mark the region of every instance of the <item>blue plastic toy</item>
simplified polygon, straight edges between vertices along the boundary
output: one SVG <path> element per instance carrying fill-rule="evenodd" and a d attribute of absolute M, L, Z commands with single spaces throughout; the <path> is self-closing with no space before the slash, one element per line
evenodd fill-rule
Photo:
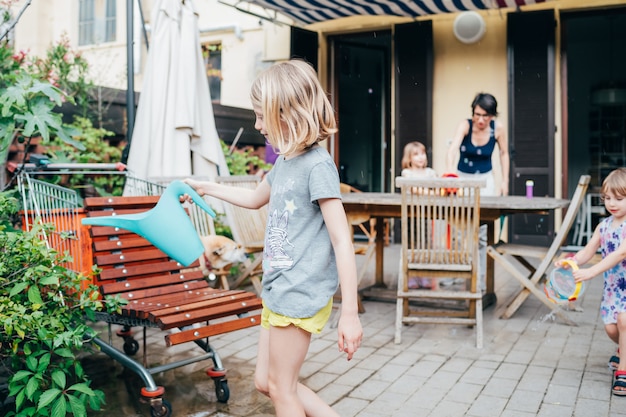
<path fill-rule="evenodd" d="M 552 271 L 545 285 L 544 290 L 545 293 L 550 300 L 558 304 L 574 301 L 582 295 L 585 291 L 587 282 L 575 282 L 572 272 L 578 270 L 578 265 L 570 259 L 563 259 L 561 262 L 564 266 L 556 268 Z"/>
<path fill-rule="evenodd" d="M 116 227 L 128 230 L 142 236 L 173 259 L 185 266 L 190 265 L 200 257 L 204 249 L 197 232 L 180 202 L 180 196 L 186 194 L 190 196 L 195 203 L 212 217 L 215 217 L 215 213 L 193 188 L 184 182 L 176 180 L 169 185 L 161 196 L 156 206 L 145 212 L 134 214 L 99 217 L 84 218 L 81 224 Z"/>

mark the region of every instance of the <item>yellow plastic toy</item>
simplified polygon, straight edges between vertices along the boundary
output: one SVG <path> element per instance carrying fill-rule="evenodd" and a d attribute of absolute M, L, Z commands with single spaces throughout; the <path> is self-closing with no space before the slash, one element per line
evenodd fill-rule
<path fill-rule="evenodd" d="M 563 259 L 560 264 L 566 264 L 568 268 L 562 267 L 556 268 L 552 271 L 548 280 L 545 285 L 544 290 L 545 293 L 550 300 L 556 303 L 565 303 L 574 301 L 583 294 L 586 287 L 586 281 L 580 282 L 575 282 L 572 272 L 578 270 L 578 265 L 573 261 L 569 259 Z"/>

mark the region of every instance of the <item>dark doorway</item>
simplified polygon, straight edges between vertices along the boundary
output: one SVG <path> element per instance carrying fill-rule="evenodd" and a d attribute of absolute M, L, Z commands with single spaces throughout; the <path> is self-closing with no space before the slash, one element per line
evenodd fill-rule
<path fill-rule="evenodd" d="M 614 168 L 626 166 L 626 57 L 624 46 L 626 42 L 626 7 L 591 12 L 563 13 L 561 30 L 562 38 L 564 109 L 563 156 L 566 175 L 565 184 L 569 197 L 573 194 L 579 175 L 590 174 L 591 181 L 588 193 L 590 206 L 585 208 L 591 214 L 583 220 L 590 223 L 580 230 L 574 245 L 585 244 L 601 218 L 606 215 L 598 195 L 602 181 Z"/>
<path fill-rule="evenodd" d="M 385 177 L 385 167 L 389 166 L 388 142 L 390 135 L 390 63 L 391 35 L 390 31 L 381 31 L 329 37 L 331 64 L 330 73 L 332 78 L 331 85 L 335 107 L 338 113 L 339 131 L 334 149 L 336 153 L 341 181 L 351 185 L 362 191 L 384 191 Z"/>
<path fill-rule="evenodd" d="M 594 12 L 562 14 L 563 25 L 562 29 L 565 61 L 567 72 L 567 154 L 568 168 L 567 172 L 569 195 L 573 193 L 578 177 L 583 174 L 591 175 L 591 190 L 597 190 L 605 176 L 613 169 L 626 165 L 626 69 L 626 8 L 621 8 Z"/>
<path fill-rule="evenodd" d="M 554 11 L 546 11 L 515 13 L 508 13 L 507 42 L 509 77 L 509 130 L 510 176 L 509 190 L 511 195 L 524 195 L 526 180 L 534 180 L 534 195 L 539 196 L 554 196 L 554 150 L 555 120 L 554 116 L 555 78 L 555 22 Z M 548 246 L 554 240 L 554 215 L 526 214 L 509 216 L 510 241 L 514 243 L 532 244 L 540 246 Z"/>

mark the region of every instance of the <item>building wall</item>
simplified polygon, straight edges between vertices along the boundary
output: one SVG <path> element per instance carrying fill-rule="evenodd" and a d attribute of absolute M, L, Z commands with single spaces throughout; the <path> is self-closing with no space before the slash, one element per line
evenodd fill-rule
<path fill-rule="evenodd" d="M 221 104 L 236 107 L 251 108 L 248 94 L 250 85 L 258 73 L 273 62 L 265 57 L 279 57 L 288 58 L 288 33 L 275 24 L 241 12 L 232 7 L 221 4 L 216 0 L 195 0 L 194 4 L 199 17 L 200 42 L 222 43 L 222 69 Z M 112 42 L 78 47 L 78 28 L 79 0 L 47 0 L 31 2 L 15 28 L 15 47 L 19 50 L 27 50 L 37 56 L 43 56 L 50 45 L 58 41 L 66 33 L 72 47 L 80 51 L 89 60 L 92 79 L 99 85 L 123 90 L 127 88 L 126 9 L 126 0 L 117 0 L 116 40 Z M 147 56 L 147 51 L 141 30 L 140 14 L 136 6 L 134 27 L 135 51 L 140 57 L 135 60 L 135 91 L 141 91 Z M 143 15 L 149 26 L 155 0 L 142 0 Z M 14 7 L 15 13 L 22 6 L 23 0 Z M 274 41 L 265 42 L 269 37 Z M 262 10 L 255 11 L 262 14 Z"/>
<path fill-rule="evenodd" d="M 459 121 L 470 116 L 470 102 L 477 92 L 484 91 L 494 94 L 499 102 L 500 121 L 508 127 L 507 57 L 506 48 L 506 17 L 511 9 L 480 12 L 486 22 L 486 33 L 479 42 L 469 45 L 461 43 L 453 35 L 454 14 L 422 17 L 418 20 L 432 20 L 434 35 L 433 148 L 432 166 L 440 173 L 446 170 L 446 153 L 449 142 Z M 219 3 L 215 0 L 196 0 L 195 4 L 199 14 L 200 29 L 212 29 L 200 35 L 203 42 L 221 42 L 223 46 L 222 61 L 222 105 L 250 108 L 248 93 L 249 87 L 257 74 L 276 60 L 287 59 L 289 55 L 289 26 L 278 26 Z M 73 45 L 78 44 L 78 0 L 48 0 L 32 2 L 16 28 L 16 48 L 27 49 L 36 54 L 43 54 L 51 43 L 67 33 Z M 126 45 L 125 0 L 117 0 L 117 39 L 113 43 L 79 48 L 92 63 L 93 77 L 104 86 L 126 89 Z M 328 79 L 327 47 L 325 37 L 329 35 L 391 28 L 393 24 L 407 22 L 412 19 L 385 16 L 367 16 L 350 18 L 310 25 L 306 29 L 321 32 L 319 76 L 325 83 Z M 562 122 L 560 48 L 559 30 L 556 29 L 555 160 L 556 195 L 562 195 L 560 180 L 562 169 Z M 554 9 L 557 22 L 564 11 L 582 11 L 626 4 L 626 0 L 549 0 L 544 3 L 523 7 L 523 11 Z M 145 46 L 139 35 L 137 41 L 142 56 L 137 66 L 139 72 L 135 77 L 135 90 L 141 91 L 142 72 L 145 67 Z M 151 8 L 156 0 L 142 0 L 145 19 L 149 22 Z M 238 38 L 232 29 L 218 30 L 227 26 L 240 28 L 244 39 Z M 265 11 L 252 9 L 259 13 Z"/>
<path fill-rule="evenodd" d="M 507 54 L 506 46 L 507 32 L 507 15 L 512 9 L 480 11 L 486 23 L 486 32 L 481 40 L 473 44 L 464 44 L 456 39 L 453 32 L 453 24 L 457 14 L 445 14 L 421 17 L 417 20 L 432 20 L 434 42 L 433 131 L 432 166 L 440 173 L 446 171 L 446 156 L 448 145 L 459 122 L 471 114 L 470 103 L 477 92 L 490 92 L 498 99 L 499 120 L 508 127 Z M 385 16 L 379 17 L 354 17 L 310 25 L 306 28 L 319 31 L 324 35 L 331 35 L 379 29 L 390 29 L 392 25 L 412 21 L 409 19 Z M 562 190 L 560 179 L 563 171 L 562 156 L 562 121 L 560 47 L 560 33 L 557 26 L 555 30 L 556 43 L 555 114 L 556 129 L 555 138 L 555 195 L 560 196 L 567 193 Z M 529 11 L 553 9 L 558 23 L 561 12 L 595 10 L 606 7 L 625 5 L 626 0 L 548 0 L 544 3 L 523 7 L 522 11 Z M 322 42 L 320 52 L 320 69 L 322 80 L 327 79 L 326 43 Z M 498 156 L 494 154 L 495 173 L 500 173 Z"/>
<path fill-rule="evenodd" d="M 482 39 L 474 44 L 465 44 L 456 39 L 453 34 L 453 25 L 456 15 L 440 15 L 433 20 L 435 66 L 434 71 L 433 118 L 433 166 L 439 173 L 446 172 L 446 155 L 449 144 L 460 121 L 471 117 L 471 103 L 475 95 L 480 92 L 492 93 L 498 101 L 498 120 L 506 127 L 508 122 L 506 42 L 506 15 L 497 11 L 490 11 L 481 14 L 485 20 L 487 29 Z M 499 165 L 498 159 L 494 157 L 494 164 Z M 500 169 L 495 167 L 494 172 L 499 173 Z"/>

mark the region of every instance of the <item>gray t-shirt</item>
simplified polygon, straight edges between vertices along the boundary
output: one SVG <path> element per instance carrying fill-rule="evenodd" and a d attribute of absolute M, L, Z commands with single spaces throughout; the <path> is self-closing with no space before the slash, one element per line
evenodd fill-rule
<path fill-rule="evenodd" d="M 268 308 L 277 313 L 294 318 L 304 318 L 311 317 L 328 304 L 329 300 L 336 292 L 338 285 L 338 275 L 335 257 L 326 226 L 317 200 L 327 198 L 341 198 L 337 169 L 328 152 L 322 147 L 316 145 L 308 151 L 294 158 L 286 160 L 280 155 L 267 177 L 271 190 L 269 205 L 269 216 L 266 229 L 263 265 L 263 288 L 262 297 Z"/>

